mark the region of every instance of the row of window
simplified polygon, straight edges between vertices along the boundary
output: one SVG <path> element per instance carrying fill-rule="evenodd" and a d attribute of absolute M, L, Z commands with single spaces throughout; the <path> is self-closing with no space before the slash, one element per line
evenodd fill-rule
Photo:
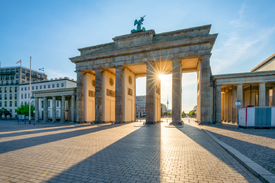
<path fill-rule="evenodd" d="M 13 95 L 11 94 L 10 93 L 9 99 L 13 99 Z M 6 93 L 4 96 L 4 99 L 8 99 L 8 97 Z M 17 99 L 17 94 L 15 94 L 14 97 L 14 99 Z M 2 94 L 0 94 L 0 100 L 2 100 Z"/>
<path fill-rule="evenodd" d="M 42 89 L 51 88 L 52 85 L 52 88 L 56 88 L 54 87 L 58 88 L 61 87 L 59 86 L 64 87 L 64 83 L 61 83 L 61 86 L 60 83 L 56 83 L 58 84 L 51 84 L 53 85 L 50 84 L 46 85 L 46 84 L 42 86 L 43 85 L 37 86 L 32 86 L 32 90 L 36 90 L 40 89 L 44 88 Z M 30 88 L 26 86 L 26 87 L 23 88 L 22 86 L 21 91 L 22 91 L 26 90 L 25 91 L 30 90 Z"/>
<path fill-rule="evenodd" d="M 16 80 L 16 82 L 12 81 L 9 83 L 9 81 L 3 82 L 5 81 L 1 81 L 2 86 L 3 85 L 6 84 L 7 85 L 11 84 L 11 85 L 15 84 L 19 84 L 19 80 Z M 22 83 L 23 83 L 23 82 L 22 81 Z"/>
<path fill-rule="evenodd" d="M 3 81 L 4 80 L 14 80 L 15 76 L 14 78 L 14 75 L 10 76 L 6 75 L 8 76 L 1 76 L 1 80 Z M 20 75 L 16 74 L 16 78 L 19 78 L 19 76 Z"/>
<path fill-rule="evenodd" d="M 7 101 L 4 101 L 4 106 L 1 105 L 3 105 L 1 100 L 0 102 L 0 107 L 7 107 Z M 13 107 L 13 103 L 11 100 L 9 103 L 9 107 Z M 17 101 L 14 101 L 14 107 L 17 107 Z"/>
<path fill-rule="evenodd" d="M 8 89 L 8 87 L 4 87 L 4 93 L 7 93 Z M 9 92 L 12 93 L 13 89 L 13 87 L 9 87 Z M 15 87 L 14 90 L 14 92 L 17 92 L 17 87 Z M 2 93 L 2 88 L 0 88 L 0 93 Z"/>

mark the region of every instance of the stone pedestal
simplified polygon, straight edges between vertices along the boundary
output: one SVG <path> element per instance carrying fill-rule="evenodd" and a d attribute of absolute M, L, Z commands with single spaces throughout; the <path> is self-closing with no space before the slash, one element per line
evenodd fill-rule
<path fill-rule="evenodd" d="M 116 69 L 116 77 L 115 94 L 115 123 L 117 123 L 118 124 L 123 122 L 123 90 L 124 90 L 123 85 L 123 68 L 119 67 L 117 68 Z"/>
<path fill-rule="evenodd" d="M 56 98 L 54 95 L 52 98 L 52 122 L 56 122 Z"/>
<path fill-rule="evenodd" d="M 179 59 L 172 61 L 172 123 L 169 124 L 175 124 L 173 125 L 180 124 L 181 124 L 182 118 L 181 112 L 182 112 L 181 108 L 182 98 L 182 71 L 181 60 Z"/>
<path fill-rule="evenodd" d="M 221 123 L 221 86 L 219 85 L 218 84 L 215 88 L 215 123 Z"/>
<path fill-rule="evenodd" d="M 94 70 L 96 71 L 95 74 L 95 123 L 101 123 L 102 121 L 102 70 L 101 68 Z"/>
<path fill-rule="evenodd" d="M 77 72 L 77 88 L 76 105 L 76 122 L 79 123 L 83 123 L 84 121 L 84 91 L 83 76 L 83 72 Z"/>

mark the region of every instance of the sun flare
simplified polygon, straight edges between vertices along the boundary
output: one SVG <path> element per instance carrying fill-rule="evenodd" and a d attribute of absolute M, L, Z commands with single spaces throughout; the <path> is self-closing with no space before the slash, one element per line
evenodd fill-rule
<path fill-rule="evenodd" d="M 158 74 L 158 78 L 162 80 L 163 80 L 165 75 L 162 74 Z"/>

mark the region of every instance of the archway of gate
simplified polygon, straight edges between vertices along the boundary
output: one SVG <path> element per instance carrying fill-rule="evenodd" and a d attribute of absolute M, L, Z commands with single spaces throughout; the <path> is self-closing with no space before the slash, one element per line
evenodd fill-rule
<path fill-rule="evenodd" d="M 175 124 L 181 122 L 181 117 L 182 107 L 181 102 L 182 84 L 181 80 L 183 72 L 197 72 L 198 120 L 203 123 L 208 123 L 212 121 L 211 117 L 212 115 L 210 77 L 211 73 L 210 66 L 210 62 L 211 50 L 218 34 L 209 34 L 210 29 L 210 25 L 157 34 L 152 30 L 120 36 L 113 38 L 114 42 L 80 49 L 81 55 L 70 59 L 76 64 L 77 80 L 77 98 L 76 121 L 81 122 L 87 121 L 102 122 L 112 122 L 121 123 L 135 120 L 135 109 L 136 105 L 135 90 L 135 80 L 137 77 L 146 76 L 146 123 L 150 124 L 160 121 L 160 82 L 157 74 L 172 74 L 172 122 Z M 90 113 L 95 115 L 91 117 Z M 88 99 L 90 97 L 95 99 Z"/>

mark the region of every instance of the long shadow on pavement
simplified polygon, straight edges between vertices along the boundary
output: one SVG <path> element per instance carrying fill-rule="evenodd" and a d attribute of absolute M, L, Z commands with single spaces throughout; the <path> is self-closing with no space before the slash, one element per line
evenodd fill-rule
<path fill-rule="evenodd" d="M 49 132 L 60 131 L 60 130 L 73 129 L 82 127 L 86 127 L 84 125 L 74 126 L 73 124 L 64 126 L 64 127 L 52 124 L 54 125 L 52 126 L 45 126 L 45 127 L 43 126 L 38 128 L 34 128 L 24 129 L 22 130 L 34 130 L 32 131 L 21 131 L 23 132 L 18 131 L 18 132 L 16 131 L 12 133 L 2 134 L 0 134 L 0 138 L 6 137 L 10 137 L 23 135 L 27 135 L 39 133 Z M 52 128 L 50 129 L 44 129 L 43 131 L 43 128 Z M 55 128 L 55 127 L 59 127 L 60 128 Z"/>
<path fill-rule="evenodd" d="M 118 127 L 122 125 L 105 125 L 107 126 L 102 126 L 94 128 L 91 128 L 66 132 L 55 134 L 46 135 L 37 137 L 33 137 L 25 139 L 13 140 L 14 141 L 1 142 L 0 145 L 0 154 L 16 150 L 30 147 L 43 144 L 61 140 L 70 138 L 82 135 L 99 131 L 103 130 Z"/>
<path fill-rule="evenodd" d="M 70 182 L 74 181 L 89 182 L 112 182 L 110 181 L 119 182 L 149 182 L 151 181 L 160 182 L 160 141 L 161 133 L 159 124 L 151 126 L 143 126 L 114 143 L 70 168 L 48 181 L 51 182 Z"/>
<path fill-rule="evenodd" d="M 250 143 L 245 141 L 240 140 L 226 136 L 209 131 L 211 133 L 215 136 L 220 140 L 239 151 L 246 156 L 262 166 L 266 169 L 274 174 L 275 174 L 275 149 L 273 149 L 268 147 Z"/>
<path fill-rule="evenodd" d="M 248 177 L 244 174 L 240 170 L 235 167 L 232 161 L 234 158 L 223 149 L 204 132 L 200 129 L 187 124 L 186 125 L 185 123 L 183 128 L 176 128 L 180 131 L 186 135 L 190 138 L 195 142 L 201 146 L 206 150 L 225 163 L 233 169 L 243 175 L 249 182 L 254 181 L 250 179 L 252 178 L 250 177 Z"/>

